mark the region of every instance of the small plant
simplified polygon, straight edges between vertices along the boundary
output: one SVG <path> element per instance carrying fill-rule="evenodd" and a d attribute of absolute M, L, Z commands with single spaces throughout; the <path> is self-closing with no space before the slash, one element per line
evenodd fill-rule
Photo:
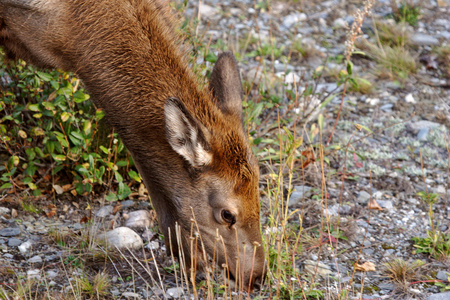
<path fill-rule="evenodd" d="M 448 259 L 450 256 L 450 233 L 446 234 L 439 231 L 434 232 L 427 229 L 427 237 L 413 237 L 412 239 L 414 242 L 414 247 L 416 248 L 415 253 L 423 253 L 428 254 L 437 259 Z"/>
<path fill-rule="evenodd" d="M 109 286 L 110 286 L 110 281 L 106 273 L 97 273 L 91 280 L 85 275 L 80 276 L 76 278 L 76 283 L 80 290 L 86 295 L 92 297 L 97 296 L 103 296 L 107 295 Z"/>
<path fill-rule="evenodd" d="M 409 282 L 416 278 L 418 270 L 426 263 L 420 260 L 412 261 L 406 261 L 400 258 L 396 258 L 383 264 L 385 268 L 385 272 L 388 277 L 394 282 L 399 284 L 405 288 Z"/>
<path fill-rule="evenodd" d="M 380 76 L 384 76 L 396 78 L 403 80 L 407 78 L 411 74 L 416 73 L 417 67 L 416 59 L 412 55 L 406 47 L 398 46 L 378 45 L 365 41 L 362 46 L 363 49 L 368 56 L 377 62 L 380 68 L 379 72 Z"/>
<path fill-rule="evenodd" d="M 408 23 L 412 26 L 416 26 L 420 17 L 421 16 L 420 7 L 415 5 L 412 0 L 406 1 L 402 1 L 400 5 L 398 5 L 396 0 L 391 0 L 392 16 L 392 17 L 397 23 L 404 22 Z"/>

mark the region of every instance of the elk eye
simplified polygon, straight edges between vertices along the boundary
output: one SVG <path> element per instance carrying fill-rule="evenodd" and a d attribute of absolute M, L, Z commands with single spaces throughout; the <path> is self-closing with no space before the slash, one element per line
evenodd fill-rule
<path fill-rule="evenodd" d="M 230 229 L 232 225 L 236 223 L 236 219 L 235 217 L 230 211 L 226 210 L 222 210 L 221 212 L 221 216 L 224 221 L 229 224 Z"/>

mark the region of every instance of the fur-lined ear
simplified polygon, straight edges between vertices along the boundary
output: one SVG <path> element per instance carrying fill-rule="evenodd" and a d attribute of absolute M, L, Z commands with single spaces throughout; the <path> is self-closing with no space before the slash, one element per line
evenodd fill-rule
<path fill-rule="evenodd" d="M 210 135 L 207 129 L 190 114 L 182 102 L 176 98 L 169 98 L 166 102 L 164 107 L 165 121 L 165 128 L 166 136 L 172 148 L 194 167 L 199 167 L 207 165 L 212 161 L 212 155 L 210 151 Z"/>
<path fill-rule="evenodd" d="M 225 52 L 220 54 L 211 74 L 209 87 L 217 101 L 217 105 L 225 115 L 229 115 L 238 118 L 242 123 L 242 107 L 243 91 L 239 72 L 236 59 L 231 52 Z"/>

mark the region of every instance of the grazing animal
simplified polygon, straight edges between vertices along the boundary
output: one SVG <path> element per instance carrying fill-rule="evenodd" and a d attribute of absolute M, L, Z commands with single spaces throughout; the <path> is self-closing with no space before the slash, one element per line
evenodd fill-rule
<path fill-rule="evenodd" d="M 180 248 L 189 267 L 204 266 L 205 252 L 228 270 L 228 275 L 246 289 L 259 285 L 265 275 L 265 258 L 260 230 L 259 173 L 257 162 L 250 149 L 242 123 L 242 88 L 236 61 L 231 53 L 221 53 L 213 70 L 208 88 L 199 86 L 195 76 L 189 68 L 185 52 L 173 27 L 172 15 L 166 4 L 158 0 L 0 0 L 0 42 L 9 57 L 23 59 L 39 67 L 58 68 L 75 72 L 83 81 L 96 105 L 104 109 L 108 121 L 116 130 L 131 154 L 148 190 L 162 230 L 166 238 L 166 244 L 177 256 Z M 195 218 L 204 247 L 192 248 L 190 238 L 193 218 Z M 180 239 L 176 239 L 175 230 L 176 223 L 180 226 Z"/>

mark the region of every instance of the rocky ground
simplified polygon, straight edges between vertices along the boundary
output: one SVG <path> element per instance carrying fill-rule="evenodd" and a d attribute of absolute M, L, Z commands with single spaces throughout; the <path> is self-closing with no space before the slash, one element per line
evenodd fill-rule
<path fill-rule="evenodd" d="M 314 197 L 321 192 L 321 169 L 319 163 L 309 165 L 304 179 L 298 171 L 292 180 L 295 190 L 288 199 L 290 209 L 304 209 L 304 226 L 315 227 L 320 214 L 340 220 L 342 233 L 347 239 L 341 239 L 333 249 L 325 245 L 322 250 L 306 249 L 297 261 L 296 269 L 306 273 L 317 266 L 319 288 L 330 293 L 352 280 L 355 299 L 450 299 L 450 292 L 444 293 L 431 280 L 441 280 L 448 288 L 449 257 L 436 258 L 416 253 L 411 237 L 425 237 L 430 228 L 428 204 L 416 193 L 425 192 L 438 194 L 433 207 L 436 229 L 446 234 L 450 232 L 450 208 L 447 203 L 450 196 L 449 173 L 450 83 L 448 61 L 443 61 L 433 50 L 450 42 L 450 1 L 420 1 L 421 16 L 416 27 L 407 27 L 410 46 L 418 69 L 403 80 L 385 74 L 374 61 L 361 55 L 353 56 L 354 73 L 372 84 L 371 90 L 363 95 L 360 90 L 346 92 L 342 112 L 331 145 L 350 146 L 346 156 L 344 151 L 331 152 L 328 157 L 330 166 L 324 168 L 327 188 L 326 206 Z M 239 58 L 244 81 L 255 81 L 282 98 L 287 95 L 286 91 L 296 86 L 301 93 L 308 84 L 316 87 L 317 99 L 324 100 L 329 93 L 339 93 L 343 88 L 335 75 L 342 69 L 348 23 L 353 23 L 355 10 L 364 6 L 360 1 L 260 1 L 219 1 L 201 1 L 199 32 L 213 44 L 222 43 L 224 48 L 233 50 Z M 105 205 L 101 199 L 94 199 L 95 230 L 87 230 L 83 219 L 90 216 L 86 201 L 77 200 L 62 190 L 56 197 L 56 208 L 48 198 L 40 204 L 45 213 L 39 214 L 24 210 L 9 196 L 2 196 L 0 204 L 0 280 L 2 289 L 17 285 L 17 278 L 44 278 L 49 290 L 70 290 L 68 283 L 76 274 L 67 274 L 61 263 L 76 263 L 76 251 L 69 252 L 60 245 L 73 235 L 90 242 L 91 232 L 122 226 L 137 228 L 136 247 L 143 246 L 154 255 L 161 266 L 169 267 L 171 263 L 162 252 L 164 245 L 155 225 L 155 215 L 149 212 L 150 206 L 141 193 L 116 205 Z M 119 299 L 158 298 L 177 298 L 181 290 L 176 287 L 172 273 L 163 271 L 157 289 L 125 280 L 126 275 L 135 277 L 133 269 L 114 277 L 110 295 Z M 383 264 L 396 258 L 412 261 L 419 259 L 426 263 L 403 289 L 387 276 Z M 341 96 L 337 96 L 319 112 L 325 117 L 325 137 L 330 136 L 341 101 Z M 258 54 L 247 57 L 258 40 L 287 56 L 295 41 L 302 50 L 292 51 L 290 62 L 284 62 L 282 56 Z M 372 10 L 373 18 L 394 26 L 386 18 L 392 11 L 389 0 L 375 2 Z M 271 110 L 266 113 L 265 121 L 255 131 L 268 138 L 276 121 Z M 371 262 L 375 267 L 374 271 L 356 273 L 352 279 L 353 265 L 358 258 L 358 263 Z M 262 168 L 262 180 L 267 179 L 266 144 L 257 146 Z M 364 38 L 373 41 L 374 23 L 369 16 L 363 24 Z M 267 197 L 263 197 L 263 231 L 270 231 Z M 311 137 L 309 126 L 318 120 L 313 117 L 297 134 Z M 189 4 L 186 15 L 197 15 L 198 2 Z M 357 131 L 354 124 L 361 124 L 374 132 Z M 281 99 L 280 110 L 288 109 L 287 99 Z M 320 79 L 314 78 L 314 71 L 324 70 Z M 92 265 L 99 269 L 102 264 L 93 257 Z M 275 296 L 261 292 L 258 296 L 262 298 Z M 318 143 L 318 135 L 308 143 Z M 367 209 L 377 204 L 379 209 Z M 267 188 L 262 181 L 261 190 Z M 136 282 L 146 281 L 137 277 Z"/>

